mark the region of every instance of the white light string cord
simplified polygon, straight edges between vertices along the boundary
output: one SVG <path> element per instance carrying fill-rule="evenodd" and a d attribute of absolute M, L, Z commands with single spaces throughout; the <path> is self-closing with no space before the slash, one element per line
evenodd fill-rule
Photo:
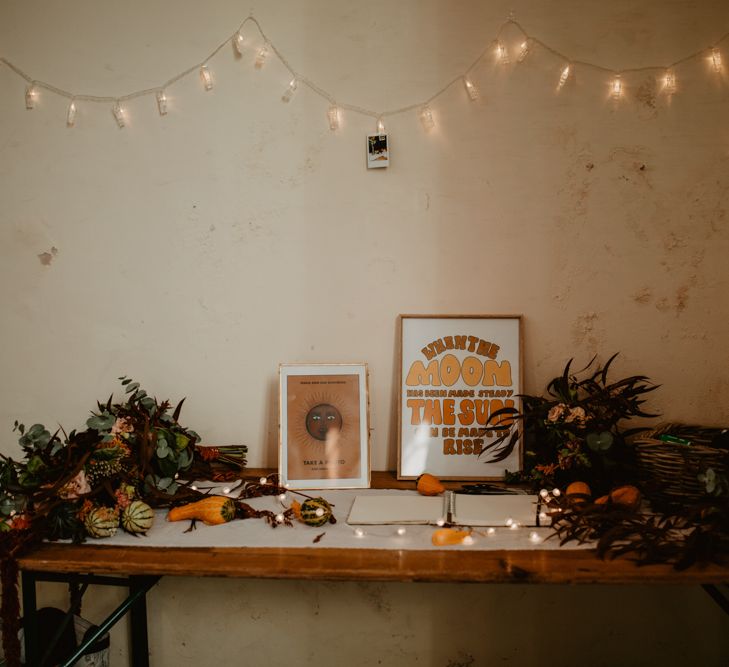
<path fill-rule="evenodd" d="M 69 128 L 75 125 L 79 103 L 108 104 L 119 128 L 125 127 L 128 111 L 123 103 L 138 98 L 148 96 L 155 99 L 159 115 L 167 115 L 166 90 L 188 75 L 199 73 L 203 90 L 210 91 L 215 84 L 209 62 L 227 45 L 231 43 L 240 57 L 251 51 L 255 52 L 254 67 L 261 69 L 271 51 L 288 71 L 291 79 L 281 98 L 285 102 L 289 102 L 300 85 L 305 86 L 328 102 L 327 117 L 330 130 L 339 129 L 341 112 L 346 111 L 376 119 L 376 130 L 381 133 L 385 131 L 384 118 L 416 111 L 425 129 L 434 128 L 435 120 L 430 105 L 454 85 L 462 85 L 468 98 L 474 102 L 481 94 L 470 76 L 491 51 L 499 64 L 521 63 L 538 47 L 546 51 L 562 63 L 555 89 L 560 90 L 574 74 L 576 68 L 592 69 L 608 75 L 610 97 L 617 101 L 624 95 L 624 75 L 644 72 L 661 72 L 664 92 L 672 96 L 677 90 L 676 68 L 690 61 L 705 58 L 710 71 L 719 74 L 725 70 L 720 47 L 729 36 L 728 31 L 710 47 L 697 51 L 666 65 L 655 65 L 617 70 L 587 61 L 570 58 L 540 39 L 531 35 L 511 15 L 501 26 L 495 39 L 487 46 L 464 72 L 455 77 L 426 99 L 400 108 L 379 111 L 341 102 L 311 79 L 298 72 L 268 37 L 255 17 L 250 14 L 232 35 L 215 48 L 203 61 L 188 68 L 158 86 L 115 96 L 99 96 L 73 93 L 41 80 L 35 79 L 6 58 L 0 57 L 0 62 L 26 81 L 25 102 L 27 110 L 33 109 L 41 89 L 69 100 L 65 121 Z M 500 37 L 507 28 L 515 29 L 520 35 L 518 51 L 512 54 Z M 242 34 L 247 23 L 255 25 L 262 43 L 253 44 Z"/>

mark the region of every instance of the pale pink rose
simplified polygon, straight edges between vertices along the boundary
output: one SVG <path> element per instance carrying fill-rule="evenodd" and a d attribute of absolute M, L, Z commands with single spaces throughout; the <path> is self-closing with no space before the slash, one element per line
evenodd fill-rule
<path fill-rule="evenodd" d="M 565 422 L 570 423 L 574 421 L 579 424 L 583 424 L 586 419 L 586 413 L 582 407 L 576 407 L 570 409 L 568 416 L 565 418 Z"/>
<path fill-rule="evenodd" d="M 566 406 L 561 403 L 560 404 L 553 406 L 550 410 L 547 417 L 549 421 L 554 422 L 558 421 L 563 415 L 565 411 Z"/>
<path fill-rule="evenodd" d="M 85 476 L 85 473 L 82 469 L 77 475 L 59 490 L 59 496 L 64 499 L 74 499 L 87 493 L 91 492 L 91 488 Z"/>
<path fill-rule="evenodd" d="M 117 436 L 126 433 L 132 432 L 133 428 L 126 418 L 117 418 L 111 430 L 111 434 Z"/>

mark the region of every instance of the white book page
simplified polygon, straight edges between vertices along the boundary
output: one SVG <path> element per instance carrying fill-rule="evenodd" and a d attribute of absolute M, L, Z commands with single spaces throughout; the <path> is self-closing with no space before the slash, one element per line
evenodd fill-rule
<path fill-rule="evenodd" d="M 377 496 L 368 495 L 356 497 L 346 523 L 368 525 L 381 524 L 422 524 L 435 523 L 444 517 L 443 497 L 407 496 Z"/>
<path fill-rule="evenodd" d="M 538 495 L 483 495 L 455 494 L 455 511 L 454 522 L 460 525 L 471 526 L 504 526 L 508 518 L 524 526 L 537 526 L 537 509 Z"/>

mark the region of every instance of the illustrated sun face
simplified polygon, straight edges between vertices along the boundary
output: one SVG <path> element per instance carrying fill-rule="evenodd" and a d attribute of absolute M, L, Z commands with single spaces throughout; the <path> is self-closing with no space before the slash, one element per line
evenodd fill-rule
<path fill-rule="evenodd" d="M 338 409 L 332 405 L 327 403 L 321 403 L 311 408 L 306 416 L 306 430 L 314 439 L 325 442 L 330 431 L 334 431 L 338 432 L 342 430 L 343 424 L 342 416 Z"/>
<path fill-rule="evenodd" d="M 327 388 L 328 389 L 313 392 L 301 400 L 294 403 L 289 414 L 289 442 L 304 448 L 304 452 L 308 451 L 310 455 L 315 456 L 322 452 L 322 444 L 328 449 L 336 446 L 347 437 L 356 421 L 354 409 L 337 389 Z"/>

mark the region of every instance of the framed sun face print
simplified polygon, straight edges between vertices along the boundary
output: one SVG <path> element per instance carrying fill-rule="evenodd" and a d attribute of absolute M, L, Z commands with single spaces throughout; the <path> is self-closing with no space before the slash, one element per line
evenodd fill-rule
<path fill-rule="evenodd" d="M 297 489 L 342 488 L 366 488 L 370 486 L 369 406 L 367 364 L 280 364 L 279 412 L 279 471 L 281 483 Z"/>

